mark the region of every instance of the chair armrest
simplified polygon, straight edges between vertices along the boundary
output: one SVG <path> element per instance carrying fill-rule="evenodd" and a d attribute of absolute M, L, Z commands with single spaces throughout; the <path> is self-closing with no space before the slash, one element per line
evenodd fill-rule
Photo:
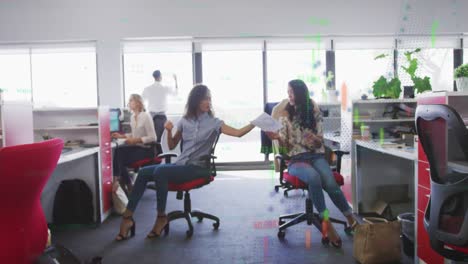
<path fill-rule="evenodd" d="M 275 159 L 279 160 L 280 162 L 284 162 L 289 160 L 292 158 L 287 155 L 283 154 L 276 154 L 275 157 Z"/>
<path fill-rule="evenodd" d="M 337 156 L 337 162 L 335 170 L 339 173 L 340 173 L 341 169 L 342 156 L 345 155 L 347 155 L 351 153 L 348 151 L 337 150 L 333 150 L 333 151 Z"/>
<path fill-rule="evenodd" d="M 177 157 L 179 156 L 175 153 L 172 153 L 168 152 L 166 153 L 162 153 L 157 156 L 157 157 L 162 158 L 164 158 L 166 163 L 171 163 L 171 158 L 173 157 Z"/>
<path fill-rule="evenodd" d="M 341 156 L 346 155 L 351 153 L 348 151 L 337 150 L 333 150 L 333 151 L 336 155 Z"/>
<path fill-rule="evenodd" d="M 217 157 L 213 155 L 204 155 L 200 157 L 200 160 L 206 160 L 209 159 L 207 160 L 212 159 L 216 159 Z"/>

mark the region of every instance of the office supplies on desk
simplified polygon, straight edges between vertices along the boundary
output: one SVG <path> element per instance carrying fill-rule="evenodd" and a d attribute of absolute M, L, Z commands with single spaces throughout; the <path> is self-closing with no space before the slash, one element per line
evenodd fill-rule
<path fill-rule="evenodd" d="M 73 150 L 73 148 L 68 147 L 64 147 L 61 152 L 61 154 L 64 154 Z"/>
<path fill-rule="evenodd" d="M 86 148 L 91 148 L 100 146 L 98 144 L 84 143 L 79 145 L 81 146 L 79 147 Z"/>

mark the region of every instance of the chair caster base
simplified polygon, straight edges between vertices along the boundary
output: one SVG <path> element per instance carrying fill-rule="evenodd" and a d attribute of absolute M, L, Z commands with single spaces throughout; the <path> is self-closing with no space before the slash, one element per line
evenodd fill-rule
<path fill-rule="evenodd" d="M 280 240 L 284 240 L 285 236 L 285 231 L 283 230 L 279 230 L 277 235 Z"/>

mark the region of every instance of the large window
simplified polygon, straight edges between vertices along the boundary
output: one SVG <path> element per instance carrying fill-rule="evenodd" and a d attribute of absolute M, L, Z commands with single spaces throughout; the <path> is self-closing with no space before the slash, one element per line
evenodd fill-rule
<path fill-rule="evenodd" d="M 203 81 L 210 89 L 212 93 L 212 100 L 214 109 L 216 116 L 225 121 L 225 123 L 234 127 L 239 128 L 246 125 L 263 111 L 262 55 L 261 46 L 259 45 L 246 50 L 230 50 L 230 47 L 221 45 L 220 47 L 216 46 L 213 50 L 209 49 L 203 52 L 202 60 L 203 66 Z M 217 149 L 217 153 L 219 153 L 220 161 L 228 162 L 237 161 L 256 161 L 263 160 L 263 154 L 260 153 L 260 134 L 257 128 L 256 129 L 240 139 L 226 136 L 221 136 Z"/>
<path fill-rule="evenodd" d="M 325 50 L 270 50 L 268 48 L 267 55 L 267 88 L 268 102 L 276 102 L 288 97 L 287 96 L 287 85 L 290 80 L 297 79 L 303 80 L 309 88 L 311 96 L 318 102 L 326 100 L 326 54 Z"/>
<path fill-rule="evenodd" d="M 453 65 L 453 49 L 445 48 L 423 48 L 420 52 L 413 54 L 413 57 L 418 59 L 418 68 L 415 75 L 422 78 L 426 76 L 430 77 L 430 82 L 433 90 L 436 91 L 444 90 L 451 91 L 453 90 L 453 76 L 454 72 Z M 399 49 L 398 63 L 399 67 L 398 70 L 398 74 L 403 86 L 410 86 L 414 85 L 410 77 L 401 67 L 402 66 L 408 67 L 408 62 L 404 54 L 407 51 L 411 51 L 415 49 Z"/>
<path fill-rule="evenodd" d="M 31 101 L 31 85 L 30 62 L 29 49 L 0 49 L 0 88 L 3 92 L 3 100 L 10 101 Z"/>
<path fill-rule="evenodd" d="M 97 98 L 97 86 L 96 59 L 95 48 L 50 48 L 32 49 L 31 59 L 33 96 L 34 105 L 41 107 L 95 107 L 98 105 Z"/>
<path fill-rule="evenodd" d="M 94 107 L 98 106 L 97 85 L 96 60 L 95 47 L 93 43 L 80 43 L 70 44 L 45 44 L 20 47 L 16 48 L 4 48 L 0 47 L 0 87 L 4 92 L 4 100 L 11 101 L 33 101 L 35 107 Z"/>
<path fill-rule="evenodd" d="M 177 75 L 178 91 L 177 95 L 171 95 L 168 99 L 168 114 L 180 115 L 183 113 L 188 94 L 193 86 L 192 54 L 190 42 L 174 43 L 132 42 L 124 44 L 123 66 L 124 69 L 125 105 L 128 100 L 129 95 L 133 93 L 141 94 L 144 88 L 154 83 L 154 79 L 152 76 L 153 71 L 160 70 L 162 75 L 162 84 L 175 87 L 173 75 Z"/>
<path fill-rule="evenodd" d="M 336 68 L 336 85 L 339 92 L 343 91 L 342 87 L 346 86 L 346 92 L 348 101 L 359 99 L 364 94 L 373 97 L 372 92 L 372 88 L 373 82 L 377 80 L 382 75 L 389 79 L 389 78 L 393 77 L 393 51 L 389 49 L 385 50 L 338 50 L 335 52 Z M 381 59 L 374 60 L 379 54 L 386 54 L 387 56 Z"/>

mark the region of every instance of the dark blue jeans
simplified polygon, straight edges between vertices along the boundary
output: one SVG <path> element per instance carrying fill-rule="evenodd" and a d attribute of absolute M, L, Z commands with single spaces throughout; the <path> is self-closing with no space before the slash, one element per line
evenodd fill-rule
<path fill-rule="evenodd" d="M 326 208 L 327 210 L 322 189 L 326 191 L 332 201 L 339 210 L 346 216 L 350 215 L 353 212 L 348 203 L 341 190 L 336 182 L 329 165 L 322 154 L 304 153 L 291 157 L 291 162 L 288 167 L 288 173 L 297 177 L 308 185 L 308 194 L 313 203 L 322 218 Z"/>
<path fill-rule="evenodd" d="M 157 210 L 163 212 L 165 211 L 166 207 L 168 191 L 168 186 L 169 182 L 174 183 L 181 183 L 201 178 L 211 177 L 208 169 L 193 165 L 158 164 L 141 168 L 138 173 L 134 188 L 130 195 L 128 204 L 127 205 L 127 209 L 134 212 L 146 188 L 147 183 L 151 181 L 155 181 L 157 202 Z"/>

